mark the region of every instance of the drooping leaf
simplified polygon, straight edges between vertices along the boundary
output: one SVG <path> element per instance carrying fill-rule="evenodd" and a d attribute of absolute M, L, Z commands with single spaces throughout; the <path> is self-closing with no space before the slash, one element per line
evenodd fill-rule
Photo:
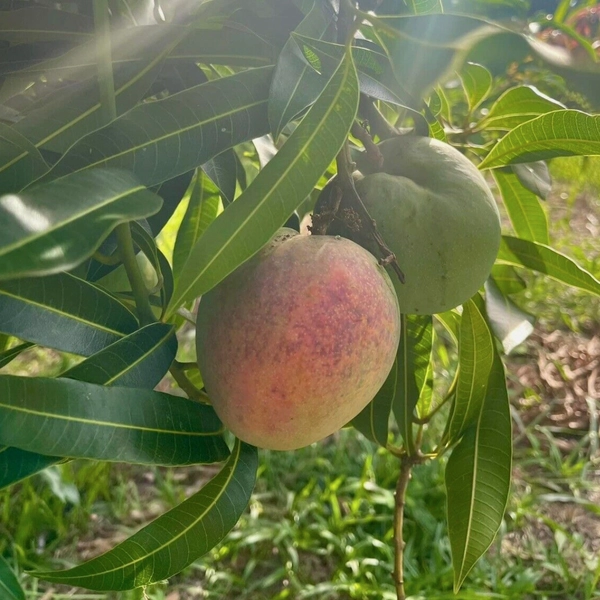
<path fill-rule="evenodd" d="M 495 170 L 494 176 L 513 227 L 518 237 L 529 240 L 549 244 L 549 238 L 547 216 L 536 195 L 530 191 L 524 188 L 516 174 L 503 170 Z"/>
<path fill-rule="evenodd" d="M 202 166 L 203 171 L 204 171 L 221 192 L 225 203 L 231 203 L 234 199 L 237 181 L 238 161 L 234 151 L 229 149 L 213 158 Z"/>
<path fill-rule="evenodd" d="M 76 354 L 88 356 L 99 351 L 137 329 L 138 325 L 135 316 L 122 304 L 104 290 L 67 273 L 40 278 L 30 278 L 7 281 L 0 284 L 0 331 L 30 342 Z"/>
<path fill-rule="evenodd" d="M 464 66 L 460 73 L 461 82 L 466 95 L 470 113 L 472 114 L 487 97 L 491 91 L 493 82 L 491 73 L 483 66 L 477 63 L 468 62 Z"/>
<path fill-rule="evenodd" d="M 544 160 L 532 163 L 526 163 L 511 165 L 512 172 L 516 175 L 523 186 L 541 199 L 546 200 L 552 188 L 552 181 L 548 166 Z"/>
<path fill-rule="evenodd" d="M 432 320 L 431 316 L 409 315 L 402 315 L 402 326 L 400 343 L 397 358 L 398 371 L 397 380 L 398 390 L 394 398 L 393 411 L 401 434 L 406 444 L 412 444 L 412 425 L 416 406 L 427 381 L 427 375 L 432 353 L 432 339 L 433 331 Z"/>
<path fill-rule="evenodd" d="M 346 56 L 317 101 L 274 158 L 265 166 L 244 193 L 233 203 L 210 225 L 194 247 L 178 279 L 167 316 L 173 313 L 181 303 L 194 298 L 209 290 L 265 244 L 296 208 L 310 193 L 341 147 L 350 128 L 357 110 L 359 93 L 356 72 L 351 56 Z"/>
<path fill-rule="evenodd" d="M 533 86 L 520 86 L 506 90 L 491 107 L 489 112 L 479 126 L 488 130 L 510 130 L 527 121 L 549 112 L 564 109 L 564 105 L 542 93 Z"/>
<path fill-rule="evenodd" d="M 98 169 L 79 173 L 32 188 L 26 192 L 0 196 L 0 280 L 47 275 L 71 269 L 93 254 L 110 231 L 118 224 L 158 212 L 162 203 L 161 198 L 148 191 L 127 173 L 119 171 Z"/>
<path fill-rule="evenodd" d="M 280 53 L 273 77 L 269 94 L 269 101 L 268 112 L 270 129 L 276 141 L 285 125 L 313 103 L 322 91 L 326 83 L 326 79 L 319 73 L 305 60 L 295 39 L 290 37 Z M 335 29 L 332 25 L 333 17 L 321 2 L 315 2 L 313 7 L 295 30 L 298 34 L 317 39 L 334 40 Z"/>
<path fill-rule="evenodd" d="M 0 593 L 3 600 L 25 600 L 25 594 L 23 588 L 22 588 L 16 575 L 6 560 L 0 555 Z"/>
<path fill-rule="evenodd" d="M 166 579 L 176 574 L 219 543 L 234 526 L 247 506 L 254 486 L 258 462 L 256 449 L 237 440 L 228 461 L 218 475 L 210 481 L 198 492 L 148 525 L 112 550 L 88 562 L 66 571 L 32 573 L 37 577 L 47 580 L 95 590 L 125 590 L 146 585 Z"/>
<path fill-rule="evenodd" d="M 459 369 L 454 404 L 449 428 L 450 442 L 456 442 L 468 427 L 472 426 L 477 420 L 481 412 L 485 397 L 489 377 L 494 357 L 494 347 L 491 334 L 484 317 L 472 299 L 463 305 L 463 311 L 460 325 L 459 344 Z"/>
<path fill-rule="evenodd" d="M 50 169 L 35 146 L 26 138 L 13 128 L 0 122 L 0 194 L 19 191 L 31 181 L 43 175 Z"/>
<path fill-rule="evenodd" d="M 107 386 L 114 385 L 125 387 L 153 389 L 167 372 L 177 353 L 177 342 L 173 326 L 161 323 L 152 323 L 138 330 L 102 350 L 61 374 L 61 377 Z"/>
<path fill-rule="evenodd" d="M 566 284 L 592 293 L 600 296 L 600 281 L 570 258 L 554 249 L 539 243 L 509 236 L 503 236 L 497 259 L 500 263 L 527 268 L 543 273 L 554 279 Z"/>
<path fill-rule="evenodd" d="M 0 370 L 7 365 L 24 351 L 31 347 L 33 344 L 26 342 L 5 350 L 0 353 Z"/>
<path fill-rule="evenodd" d="M 138 388 L 109 387 L 63 378 L 56 379 L 0 375 L 0 444 L 50 456 L 64 456 L 110 461 L 165 465 L 182 465 L 213 462 L 223 460 L 228 452 L 222 436 L 222 426 L 212 408 L 184 398 Z"/>
<path fill-rule="evenodd" d="M 493 266 L 491 276 L 499 289 L 504 295 L 517 293 L 526 289 L 527 285 L 523 279 L 519 275 L 514 267 L 510 265 L 498 263 Z"/>
<path fill-rule="evenodd" d="M 558 110 L 537 117 L 514 128 L 501 139 L 479 165 L 481 169 L 495 168 L 511 164 L 526 163 L 564 156 L 600 155 L 600 116 L 591 115 L 575 110 Z"/>
<path fill-rule="evenodd" d="M 0 489 L 3 489 L 29 477 L 51 466 L 61 462 L 65 459 L 26 451 L 19 448 L 2 446 L 0 449 Z"/>
<path fill-rule="evenodd" d="M 494 334 L 502 343 L 504 353 L 508 355 L 512 350 L 524 342 L 534 330 L 535 317 L 521 309 L 509 298 L 504 295 L 493 279 L 489 278 L 485 285 L 485 303 L 487 316 Z"/>
<path fill-rule="evenodd" d="M 189 203 L 176 237 L 173 255 L 173 270 L 175 279 L 177 279 L 193 248 L 200 237 L 217 216 L 221 203 L 218 189 L 203 171 L 198 170 Z"/>
<path fill-rule="evenodd" d="M 90 134 L 74 145 L 47 175 L 57 177 L 98 166 L 123 168 L 134 173 L 141 182 L 148 186 L 156 185 L 201 165 L 228 148 L 267 133 L 266 109 L 268 88 L 272 71 L 271 66 L 248 70 L 199 85 L 159 101 L 140 105 L 101 129 Z"/>
<path fill-rule="evenodd" d="M 455 592 L 461 586 L 468 573 L 493 542 L 502 521 L 510 490 L 512 454 L 511 421 L 504 369 L 499 355 L 495 352 L 482 403 L 474 421 L 466 430 L 461 440 L 453 450 L 446 467 L 447 513 L 453 565 Z"/>

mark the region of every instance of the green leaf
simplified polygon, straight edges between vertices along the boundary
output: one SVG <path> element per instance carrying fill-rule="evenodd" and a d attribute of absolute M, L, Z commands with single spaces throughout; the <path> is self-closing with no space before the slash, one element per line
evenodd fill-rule
<path fill-rule="evenodd" d="M 537 117 L 514 128 L 497 143 L 479 166 L 480 169 L 494 168 L 511 164 L 526 163 L 563 156 L 600 155 L 600 116 L 594 116 L 575 110 L 558 110 Z"/>
<path fill-rule="evenodd" d="M 18 448 L 1 446 L 0 449 L 0 490 L 12 485 L 33 475 L 51 466 L 64 461 L 62 458 L 44 455 L 33 452 L 29 452 Z"/>
<path fill-rule="evenodd" d="M 138 325 L 135 317 L 125 306 L 104 290 L 67 273 L 40 278 L 31 278 L 0 282 L 0 331 L 30 342 L 76 354 L 87 356 L 99 351 L 137 329 Z"/>
<path fill-rule="evenodd" d="M 502 522 L 510 490 L 512 451 L 510 411 L 503 364 L 495 351 L 482 402 L 472 425 L 468 427 L 459 443 L 453 450 L 446 467 L 447 513 L 454 574 L 454 587 L 456 592 L 471 569 L 492 543 Z"/>
<path fill-rule="evenodd" d="M 546 200 L 552 188 L 552 182 L 549 170 L 546 162 L 541 161 L 530 163 L 526 163 L 511 165 L 512 172 L 516 175 L 523 186 L 541 199 Z"/>
<path fill-rule="evenodd" d="M 198 492 L 148 525 L 112 550 L 84 564 L 69 570 L 56 572 L 36 572 L 31 575 L 47 580 L 99 591 L 132 589 L 167 579 L 179 572 L 219 543 L 234 526 L 247 506 L 254 486 L 258 462 L 256 449 L 237 440 L 228 461 L 218 475 L 210 481 Z"/>
<path fill-rule="evenodd" d="M 539 243 L 503 235 L 497 259 L 499 263 L 528 268 L 543 273 L 556 280 L 566 284 L 592 293 L 600 296 L 600 281 L 567 256 L 549 247 Z"/>
<path fill-rule="evenodd" d="M 52 274 L 72 269 L 94 253 L 113 228 L 120 223 L 148 216 L 157 212 L 162 204 L 161 198 L 148 191 L 127 173 L 118 171 L 101 169 L 73 174 L 68 177 L 32 188 L 25 193 L 0 196 L 0 280 Z"/>
<path fill-rule="evenodd" d="M 16 575 L 6 560 L 0 555 L 0 594 L 3 600 L 25 600 L 25 594 L 23 588 L 22 588 Z"/>
<path fill-rule="evenodd" d="M 522 310 L 509 298 L 503 294 L 493 279 L 489 278 L 485 285 L 485 303 L 487 316 L 494 334 L 502 343 L 504 353 L 508 355 L 511 351 L 522 343 L 530 336 L 534 329 L 535 318 L 530 314 Z"/>
<path fill-rule="evenodd" d="M 494 357 L 494 348 L 491 334 L 484 317 L 472 299 L 464 304 L 460 327 L 459 344 L 459 370 L 454 403 L 449 430 L 451 443 L 456 442 L 468 427 L 472 426 L 477 420 L 481 412 L 485 397 L 488 380 Z"/>
<path fill-rule="evenodd" d="M 495 179 L 515 232 L 521 238 L 546 244 L 550 243 L 549 238 L 547 216 L 536 195 L 524 188 L 516 174 L 502 170 L 498 170 L 493 173 Z"/>
<path fill-rule="evenodd" d="M 176 237 L 173 254 L 173 269 L 175 280 L 178 278 L 197 241 L 218 215 L 221 203 L 218 189 L 203 171 L 198 170 L 186 212 L 184 216 Z"/>
<path fill-rule="evenodd" d="M 2 18 L 0 22 L 0 40 L 12 43 L 20 43 L 42 41 L 52 41 L 59 40 L 67 42 L 78 42 L 93 35 L 93 24 L 87 16 L 61 10 L 51 10 L 37 5 L 19 10 L 2 11 Z"/>
<path fill-rule="evenodd" d="M 412 445 L 412 425 L 416 406 L 427 382 L 428 372 L 432 354 L 432 342 L 433 328 L 431 316 L 409 315 L 402 315 L 402 322 L 401 337 L 397 357 L 398 372 L 397 379 L 398 390 L 394 398 L 393 411 L 401 434 L 406 444 Z"/>
<path fill-rule="evenodd" d="M 12 192 L 20 190 L 31 181 L 45 174 L 49 169 L 36 147 L 26 138 L 13 128 L 0 122 L 0 194 L 7 192 Z"/>
<path fill-rule="evenodd" d="M 433 13 L 443 13 L 443 6 L 440 0 L 408 0 L 407 4 L 409 8 L 411 13 L 418 15 L 430 14 Z"/>
<path fill-rule="evenodd" d="M 549 112 L 564 109 L 564 105 L 542 93 L 533 86 L 519 86 L 508 90 L 501 95 L 492 106 L 489 112 L 480 124 L 480 128 L 488 130 L 511 130 L 525 122 Z"/>
<path fill-rule="evenodd" d="M 31 347 L 33 344 L 26 342 L 5 350 L 0 353 L 0 370 L 7 365 L 24 351 Z"/>
<path fill-rule="evenodd" d="M 387 445 L 389 426 L 389 418 L 391 411 L 393 402 L 398 392 L 398 365 L 396 359 L 390 372 L 385 382 L 374 398 L 352 421 L 352 425 L 366 437 L 370 440 L 385 448 Z"/>
<path fill-rule="evenodd" d="M 503 294 L 512 294 L 520 292 L 526 289 L 527 285 L 523 279 L 519 275 L 514 267 L 506 264 L 496 263 L 492 270 L 491 276 L 498 287 Z"/>
<path fill-rule="evenodd" d="M 321 74 L 314 70 L 303 56 L 297 41 L 291 36 L 281 51 L 273 77 L 269 94 L 268 116 L 270 126 L 274 139 L 278 138 L 285 125 L 313 103 L 322 91 L 327 81 Z M 311 38 L 331 40 L 334 31 L 331 27 L 332 17 L 321 2 L 315 2 L 313 8 L 296 28 L 295 33 Z"/>
<path fill-rule="evenodd" d="M 229 149 L 213 158 L 202 166 L 202 169 L 208 176 L 221 192 L 224 201 L 227 205 L 234 200 L 237 184 L 238 158 L 233 149 Z"/>
<path fill-rule="evenodd" d="M 359 94 L 357 76 L 351 56 L 347 55 L 312 108 L 279 151 L 258 175 L 242 195 L 233 203 L 210 225 L 194 247 L 180 274 L 167 315 L 171 314 L 184 302 L 205 293 L 261 248 L 309 194 L 342 146 L 356 114 Z"/>
<path fill-rule="evenodd" d="M 468 62 L 464 66 L 460 73 L 461 82 L 466 95 L 470 113 L 472 114 L 488 96 L 492 88 L 493 81 L 491 73 L 483 66 L 477 63 Z"/>
<path fill-rule="evenodd" d="M 86 382 L 108 386 L 116 384 L 122 387 L 129 387 L 153 389 L 163 378 L 175 358 L 177 350 L 177 343 L 174 326 L 162 323 L 153 323 L 138 330 L 91 356 L 62 374 L 60 376 Z"/>
<path fill-rule="evenodd" d="M 101 129 L 90 134 L 74 145 L 47 175 L 57 177 L 98 166 L 123 168 L 132 171 L 145 186 L 152 186 L 195 168 L 228 148 L 265 134 L 268 128 L 266 118 L 267 93 L 272 71 L 272 66 L 248 70 L 199 85 L 161 100 L 140 105 Z"/>
<path fill-rule="evenodd" d="M 222 437 L 222 426 L 212 408 L 180 397 L 138 388 L 108 387 L 64 378 L 56 379 L 24 377 L 1 375 L 0 380 L 0 444 L 51 456 L 63 456 L 120 462 L 165 465 L 185 465 L 221 461 L 227 456 L 227 448 Z"/>
<path fill-rule="evenodd" d="M 468 51 L 476 42 L 489 35 L 497 33 L 500 29 L 482 20 L 461 15 L 443 14 L 435 14 L 368 18 L 380 43 L 384 47 L 392 65 L 397 81 L 415 98 L 422 98 L 439 82 L 458 70 Z"/>

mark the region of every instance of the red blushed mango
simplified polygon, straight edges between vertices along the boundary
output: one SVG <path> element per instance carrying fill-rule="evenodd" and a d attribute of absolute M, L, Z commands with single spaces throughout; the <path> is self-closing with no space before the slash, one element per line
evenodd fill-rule
<path fill-rule="evenodd" d="M 398 302 L 388 275 L 371 254 L 350 240 L 328 236 L 306 236 L 287 229 L 280 231 L 266 247 L 201 298 L 197 322 L 197 356 L 206 389 L 217 413 L 225 425 L 239 438 L 258 447 L 280 450 L 296 449 L 320 440 L 338 430 L 355 417 L 373 398 L 384 382 L 393 364 L 399 341 L 400 325 Z"/>

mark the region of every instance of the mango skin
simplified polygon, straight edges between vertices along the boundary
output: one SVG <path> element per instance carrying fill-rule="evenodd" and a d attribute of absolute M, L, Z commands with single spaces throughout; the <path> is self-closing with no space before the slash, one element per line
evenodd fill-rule
<path fill-rule="evenodd" d="M 357 166 L 366 177 L 356 182 L 357 190 L 386 243 L 395 255 L 406 279 L 402 285 L 396 276 L 392 277 L 399 301 L 401 312 L 409 314 L 432 314 L 444 312 L 463 303 L 476 293 L 488 277 L 498 253 L 501 238 L 500 221 L 497 205 L 486 181 L 473 163 L 453 147 L 441 141 L 425 137 L 402 136 L 383 141 L 379 146 L 384 158 L 382 172 L 370 173 L 368 164 L 357 161 Z"/>
<path fill-rule="evenodd" d="M 397 299 L 388 275 L 371 254 L 350 240 L 329 236 L 302 236 L 291 230 L 280 230 L 279 234 L 262 250 L 201 298 L 198 311 L 196 343 L 198 361 L 207 393 L 224 425 L 242 440 L 258 447 L 279 450 L 293 450 L 323 439 L 348 423 L 369 403 L 383 384 L 394 362 L 400 335 L 400 318 Z"/>

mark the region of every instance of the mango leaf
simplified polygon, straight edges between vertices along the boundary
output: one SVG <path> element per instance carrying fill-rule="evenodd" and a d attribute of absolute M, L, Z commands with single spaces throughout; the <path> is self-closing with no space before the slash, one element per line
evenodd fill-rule
<path fill-rule="evenodd" d="M 524 188 L 516 174 L 503 170 L 496 170 L 493 174 L 515 232 L 519 238 L 549 244 L 549 238 L 547 216 L 536 195 Z"/>
<path fill-rule="evenodd" d="M 518 178 L 522 185 L 541 199 L 546 200 L 552 188 L 552 181 L 548 166 L 544 160 L 531 163 L 526 163 L 511 165 L 511 169 Z"/>
<path fill-rule="evenodd" d="M 167 579 L 183 569 L 218 544 L 234 526 L 247 506 L 254 486 L 258 464 L 256 449 L 238 440 L 222 470 L 198 492 L 148 525 L 110 551 L 81 565 L 65 571 L 51 572 L 36 572 L 31 575 L 47 580 L 99 591 L 132 589 Z"/>
<path fill-rule="evenodd" d="M 222 426 L 212 408 L 184 398 L 138 388 L 108 387 L 64 378 L 54 379 L 0 375 L 0 444 L 51 456 L 63 456 L 120 462 L 165 465 L 185 465 L 221 461 L 227 456 L 227 448 L 222 437 Z"/>
<path fill-rule="evenodd" d="M 484 402 L 488 380 L 494 357 L 494 347 L 491 334 L 484 317 L 472 299 L 463 305 L 463 311 L 460 325 L 459 346 L 459 369 L 454 404 L 449 427 L 450 443 L 456 442 L 468 427 L 472 426 L 478 419 Z"/>
<path fill-rule="evenodd" d="M 210 225 L 194 247 L 180 274 L 167 315 L 171 314 L 184 302 L 205 293 L 261 248 L 287 219 L 301 202 L 308 196 L 343 144 L 357 111 L 359 93 L 356 72 L 351 56 L 347 54 L 319 98 L 273 159 L 260 172 L 246 191 Z"/>
<path fill-rule="evenodd" d="M 407 4 L 411 12 L 418 15 L 436 13 L 443 13 L 443 6 L 440 0 L 408 0 Z"/>
<path fill-rule="evenodd" d="M 24 351 L 33 346 L 30 342 L 26 342 L 5 350 L 0 353 L 0 370 L 7 365 Z"/>
<path fill-rule="evenodd" d="M 451 338 L 454 343 L 458 344 L 460 335 L 461 315 L 455 310 L 451 310 L 443 313 L 439 313 L 435 315 L 436 320 L 442 325 Z"/>
<path fill-rule="evenodd" d="M 592 293 L 600 296 L 600 281 L 567 256 L 545 245 L 535 242 L 507 236 L 503 236 L 497 259 L 499 263 L 528 268 L 543 273 L 556 280 L 566 284 Z"/>
<path fill-rule="evenodd" d="M 48 277 L 19 279 L 0 283 L 0 331 L 30 342 L 72 353 L 87 356 L 99 351 L 137 329 L 138 325 L 134 314 L 107 292 L 66 272 Z"/>
<path fill-rule="evenodd" d="M 43 185 L 37 186 L 24 193 L 0 196 L 0 280 L 52 274 L 72 269 L 94 253 L 111 230 L 120 223 L 150 215 L 158 211 L 162 204 L 161 198 L 148 191 L 125 172 L 98 169 L 79 173 Z"/>
<path fill-rule="evenodd" d="M 237 182 L 238 160 L 234 150 L 230 149 L 216 156 L 202 166 L 203 171 L 204 171 L 221 192 L 224 201 L 227 205 L 234 200 Z"/>
<path fill-rule="evenodd" d="M 492 88 L 493 81 L 491 73 L 483 66 L 477 63 L 468 62 L 464 66 L 460 73 L 461 82 L 466 95 L 470 114 L 472 114 L 488 96 Z"/>
<path fill-rule="evenodd" d="M 270 129 L 276 141 L 286 124 L 297 116 L 315 101 L 325 86 L 327 80 L 305 60 L 295 39 L 290 37 L 281 51 L 273 77 L 269 94 L 268 116 Z M 325 8 L 324 4 L 320 2 L 315 2 L 313 7 L 294 31 L 298 34 L 317 39 L 333 40 L 335 29 L 332 25 L 333 17 Z"/>
<path fill-rule="evenodd" d="M 413 98 L 422 98 L 440 81 L 459 69 L 470 48 L 478 41 L 490 35 L 497 33 L 500 29 L 482 20 L 471 17 L 447 14 L 382 17 L 368 17 L 379 42 L 385 50 L 393 67 L 396 78 Z"/>
<path fill-rule="evenodd" d="M 520 86 L 506 90 L 491 107 L 488 113 L 478 127 L 488 130 L 510 130 L 527 121 L 549 112 L 564 109 L 565 105 L 545 95 L 533 86 Z"/>
<path fill-rule="evenodd" d="M 530 336 L 534 329 L 535 317 L 519 308 L 511 299 L 504 295 L 492 278 L 485 283 L 485 303 L 488 320 L 494 334 L 502 343 L 504 353 L 508 355 L 515 348 L 521 344 Z"/>
<path fill-rule="evenodd" d="M 375 397 L 352 421 L 352 425 L 366 437 L 375 443 L 385 448 L 387 445 L 389 426 L 389 419 L 394 399 L 398 391 L 398 365 L 396 359 L 388 376 L 382 387 L 378 392 Z"/>
<path fill-rule="evenodd" d="M 493 360 L 483 399 L 472 423 L 465 431 L 461 440 L 453 450 L 446 467 L 445 477 L 447 494 L 447 515 L 454 574 L 454 587 L 456 592 L 471 569 L 492 543 L 502 522 L 510 490 L 512 454 L 510 411 L 503 365 L 497 353 L 493 351 Z"/>
<path fill-rule="evenodd" d="M 600 155 L 600 116 L 593 116 L 577 110 L 558 110 L 537 117 L 514 128 L 499 141 L 495 145 L 479 166 L 480 169 L 494 168 L 511 164 L 525 163 L 564 156 Z"/>
<path fill-rule="evenodd" d="M 93 22 L 87 16 L 61 10 L 53 10 L 38 6 L 9 11 L 2 11 L 2 18 L 0 22 L 0 39 L 14 44 L 38 41 L 54 41 L 59 40 L 71 43 L 83 40 L 93 36 Z"/>
<path fill-rule="evenodd" d="M 16 192 L 33 180 L 43 175 L 50 169 L 35 146 L 26 138 L 13 128 L 0 122 L 0 194 L 7 192 Z M 24 159 L 20 158 L 25 155 Z"/>
<path fill-rule="evenodd" d="M 88 135 L 74 145 L 49 173 L 47 177 L 60 177 L 69 173 L 100 166 L 124 168 L 133 172 L 141 182 L 148 186 L 155 185 L 199 166 L 226 149 L 267 133 L 266 108 L 267 100 L 266 95 L 272 72 L 271 66 L 248 70 L 199 85 L 159 101 L 140 105 L 101 129 Z"/>
<path fill-rule="evenodd" d="M 177 353 L 177 343 L 172 326 L 154 323 L 139 330 L 95 354 L 62 374 L 61 377 L 108 386 L 116 384 L 125 387 L 152 389 L 157 385 L 169 368 Z M 15 448 L 4 447 L 0 452 L 0 489 L 4 488 L 32 475 L 52 465 L 62 462 L 62 458 L 43 455 Z"/>
<path fill-rule="evenodd" d="M 16 575 L 6 560 L 0 555 L 0 592 L 3 600 L 25 600 L 25 594 L 23 588 L 22 588 Z"/>
<path fill-rule="evenodd" d="M 173 272 L 176 280 L 179 276 L 196 243 L 210 224 L 214 221 L 218 214 L 221 203 L 218 189 L 203 171 L 198 170 L 188 205 L 176 237 L 173 254 Z"/>
<path fill-rule="evenodd" d="M 523 279 L 519 275 L 513 266 L 500 263 L 496 263 L 493 267 L 491 276 L 499 289 L 504 295 L 517 293 L 526 289 L 527 285 Z"/>
<path fill-rule="evenodd" d="M 412 444 L 412 427 L 414 412 L 422 392 L 426 385 L 429 366 L 432 354 L 432 342 L 433 328 L 431 316 L 409 315 L 401 315 L 402 322 L 401 337 L 397 357 L 398 372 L 397 379 L 398 390 L 394 398 L 393 411 L 401 434 L 406 444 Z"/>

